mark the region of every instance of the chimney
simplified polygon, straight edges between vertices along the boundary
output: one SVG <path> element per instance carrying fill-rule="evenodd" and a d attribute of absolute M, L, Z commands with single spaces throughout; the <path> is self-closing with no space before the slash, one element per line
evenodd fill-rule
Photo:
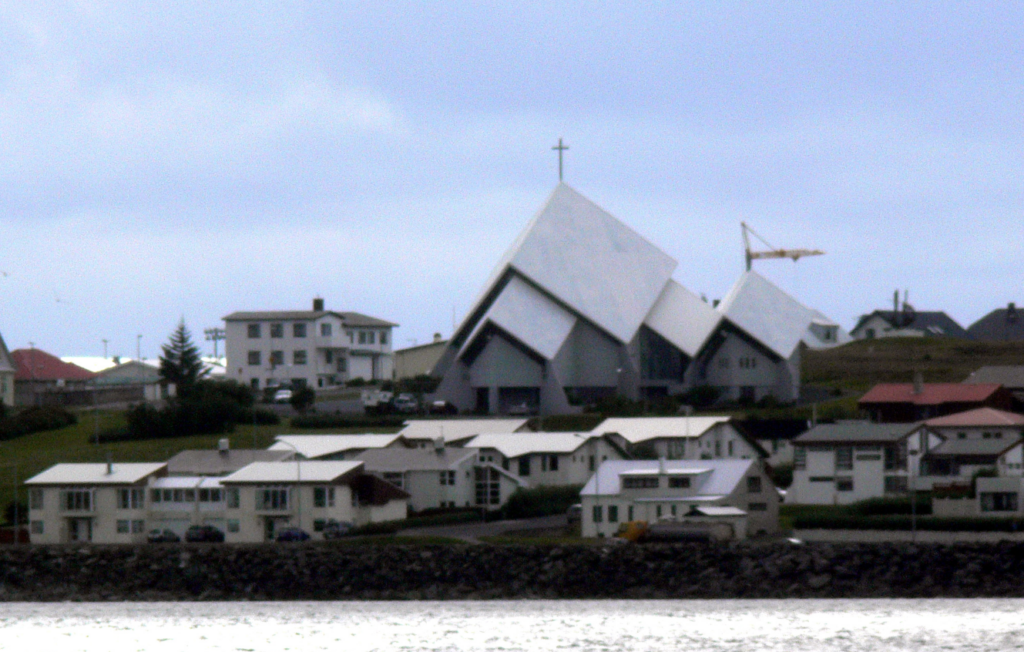
<path fill-rule="evenodd" d="M 113 465 L 111 456 L 108 453 L 106 460 L 106 475 L 113 475 Z"/>
<path fill-rule="evenodd" d="M 439 455 L 443 455 L 445 450 L 445 441 L 443 436 L 435 439 L 434 444 L 435 453 Z"/>
<path fill-rule="evenodd" d="M 440 343 L 442 341 L 442 337 L 441 333 L 437 332 L 433 334 L 433 341 L 436 345 L 436 343 Z"/>
<path fill-rule="evenodd" d="M 313 311 L 318 312 L 323 312 L 325 304 L 323 298 L 318 297 L 313 299 Z"/>
<path fill-rule="evenodd" d="M 225 438 L 218 439 L 218 452 L 222 455 L 226 456 L 229 452 L 229 439 Z"/>
<path fill-rule="evenodd" d="M 923 374 L 919 371 L 915 371 L 913 379 L 913 393 L 916 395 L 923 393 Z"/>
<path fill-rule="evenodd" d="M 659 465 L 658 467 L 658 471 L 660 475 L 664 475 L 666 472 L 666 461 L 665 457 L 659 457 L 658 461 Z"/>

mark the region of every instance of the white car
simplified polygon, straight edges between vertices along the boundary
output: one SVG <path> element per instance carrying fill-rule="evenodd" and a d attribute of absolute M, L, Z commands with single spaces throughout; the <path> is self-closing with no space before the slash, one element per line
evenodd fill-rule
<path fill-rule="evenodd" d="M 287 403 L 291 401 L 293 395 L 292 390 L 288 389 L 281 389 L 276 392 L 273 399 L 275 403 Z"/>

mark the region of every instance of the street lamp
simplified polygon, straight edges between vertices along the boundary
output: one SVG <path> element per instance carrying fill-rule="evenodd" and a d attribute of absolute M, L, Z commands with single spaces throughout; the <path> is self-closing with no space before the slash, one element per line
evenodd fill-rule
<path fill-rule="evenodd" d="M 298 526 L 301 530 L 302 525 L 301 496 L 301 463 L 300 459 L 301 454 L 295 445 L 290 442 L 284 440 L 278 439 L 278 442 L 290 447 L 295 453 L 296 475 L 296 505 Z"/>
<path fill-rule="evenodd" d="M 142 334 L 137 334 L 137 356 L 136 360 L 140 363 L 142 359 L 141 356 L 141 340 L 143 336 Z"/>

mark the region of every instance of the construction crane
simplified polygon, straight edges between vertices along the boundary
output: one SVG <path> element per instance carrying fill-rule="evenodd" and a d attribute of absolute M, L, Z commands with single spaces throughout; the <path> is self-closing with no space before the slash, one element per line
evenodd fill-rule
<path fill-rule="evenodd" d="M 764 259 L 789 258 L 796 262 L 800 257 L 822 255 L 826 253 L 820 250 L 800 249 L 778 249 L 774 247 L 761 236 L 748 226 L 745 222 L 741 222 L 742 232 L 745 247 L 746 265 L 746 270 L 750 272 L 753 259 Z M 770 249 L 766 251 L 752 251 L 748 234 L 751 234 Z"/>

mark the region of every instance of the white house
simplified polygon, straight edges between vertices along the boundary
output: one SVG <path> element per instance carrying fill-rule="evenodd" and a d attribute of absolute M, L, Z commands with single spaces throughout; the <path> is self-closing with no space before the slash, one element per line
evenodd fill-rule
<path fill-rule="evenodd" d="M 602 461 L 623 459 L 629 456 L 613 439 L 590 433 L 557 432 L 545 433 L 524 432 L 520 433 L 487 433 L 476 436 L 465 443 L 466 447 L 478 449 L 480 461 L 500 467 L 531 486 L 563 486 L 583 484 Z"/>
<path fill-rule="evenodd" d="M 926 420 L 920 427 L 921 432 L 940 439 L 940 443 L 930 447 L 920 462 L 919 477 L 916 484 L 919 489 L 930 489 L 937 484 L 960 484 L 969 483 L 977 472 L 984 469 L 999 472 L 1003 475 L 1019 475 L 1017 444 L 1024 438 L 1024 415 L 984 407 Z"/>
<path fill-rule="evenodd" d="M 408 449 L 389 448 L 363 451 L 356 458 L 364 462 L 366 472 L 376 475 L 409 493 L 409 505 L 415 511 L 436 508 L 472 507 L 492 510 L 501 507 L 516 490 L 529 485 L 514 475 L 492 463 L 482 462 L 478 449 L 439 446 L 431 449 L 420 448 Z"/>
<path fill-rule="evenodd" d="M 293 451 L 300 459 L 330 461 L 355 459 L 359 454 L 367 450 L 389 448 L 408 448 L 410 445 L 401 434 L 370 434 L 280 435 L 275 437 L 275 442 L 267 450 L 280 452 Z"/>
<path fill-rule="evenodd" d="M 166 465 L 162 463 L 79 463 L 75 464 L 58 464 L 25 481 L 29 491 L 29 526 L 31 543 L 47 544 L 83 542 L 112 543 L 137 543 L 146 541 L 148 512 L 146 492 L 152 483 L 166 474 Z"/>
<path fill-rule="evenodd" d="M 672 459 L 759 459 L 767 457 L 767 453 L 754 441 L 738 428 L 734 419 L 723 416 L 700 416 L 696 417 L 628 417 L 607 419 L 594 428 L 590 433 L 608 435 L 619 439 L 623 444 L 638 448 L 648 448 L 649 457 Z"/>
<path fill-rule="evenodd" d="M 352 379 L 377 380 L 392 379 L 393 373 L 392 331 L 397 324 L 353 312 L 326 311 L 323 299 L 314 299 L 312 311 L 263 311 L 235 312 L 224 317 L 225 324 L 226 378 L 233 379 L 256 389 L 281 385 L 304 386 L 317 389 L 343 384 Z"/>
<path fill-rule="evenodd" d="M 280 462 L 257 462 L 219 480 L 225 491 L 226 542 L 272 541 L 281 527 L 298 527 L 317 536 L 328 520 L 361 524 L 406 519 L 409 495 L 397 487 L 363 472 L 363 461 L 284 461 Z"/>
<path fill-rule="evenodd" d="M 614 537 L 622 523 L 633 521 L 657 522 L 665 520 L 683 522 L 697 511 L 697 519 L 704 521 L 708 512 L 700 513 L 705 507 L 730 507 L 745 513 L 746 519 L 735 519 L 735 510 L 728 510 L 729 517 L 735 524 L 734 538 L 744 538 L 748 535 L 773 534 L 778 531 L 778 515 L 779 493 L 757 460 L 720 460 L 612 460 L 603 463 L 581 491 L 582 513 L 581 533 L 585 537 Z"/>
<path fill-rule="evenodd" d="M 17 369 L 1 335 L 0 337 L 0 403 L 9 406 L 14 406 L 14 398 L 15 378 Z"/>
<path fill-rule="evenodd" d="M 848 504 L 869 498 L 905 495 L 916 479 L 921 457 L 943 442 L 942 437 L 919 430 L 918 424 L 883 424 L 855 421 L 818 425 L 793 440 L 794 452 L 793 481 L 787 492 L 787 502 L 801 504 Z"/>

